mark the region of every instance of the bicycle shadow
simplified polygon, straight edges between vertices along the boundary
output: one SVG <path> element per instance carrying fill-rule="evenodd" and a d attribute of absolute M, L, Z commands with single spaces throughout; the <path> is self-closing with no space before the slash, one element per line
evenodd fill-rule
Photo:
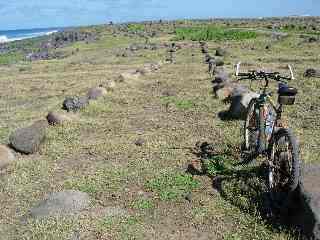
<path fill-rule="evenodd" d="M 261 217 L 273 230 L 278 230 L 286 228 L 291 231 L 296 231 L 294 229 L 285 223 L 281 216 L 275 215 L 272 208 L 266 185 L 266 169 L 263 164 L 254 161 L 254 159 L 241 159 L 240 157 L 228 150 L 217 152 L 212 151 L 208 152 L 206 147 L 200 146 L 193 153 L 201 159 L 201 170 L 197 169 L 195 170 L 192 165 L 189 165 L 188 172 L 193 175 L 200 175 L 210 177 L 212 180 L 212 188 L 219 192 L 221 197 L 244 212 Z M 206 145 L 209 143 L 202 143 Z"/>

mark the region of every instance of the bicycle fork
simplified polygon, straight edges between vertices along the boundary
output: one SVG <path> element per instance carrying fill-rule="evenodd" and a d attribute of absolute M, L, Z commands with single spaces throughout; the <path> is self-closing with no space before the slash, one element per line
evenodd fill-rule
<path fill-rule="evenodd" d="M 265 109 L 265 104 L 261 103 L 260 102 L 258 113 L 256 113 L 259 120 L 259 125 L 258 123 L 259 130 L 258 143 L 258 147 L 257 152 L 260 154 L 262 154 L 266 152 L 267 150 L 267 142 L 265 130 L 266 119 L 266 115 L 267 113 Z"/>

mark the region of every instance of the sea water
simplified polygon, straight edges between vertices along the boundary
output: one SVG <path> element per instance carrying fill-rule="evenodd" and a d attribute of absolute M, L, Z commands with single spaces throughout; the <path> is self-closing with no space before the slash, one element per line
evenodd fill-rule
<path fill-rule="evenodd" d="M 51 34 L 59 31 L 63 29 L 55 28 L 43 28 L 41 29 L 31 29 L 15 30 L 11 30 L 1 31 L 0 29 L 0 43 L 15 41 L 25 39 L 37 37 Z"/>

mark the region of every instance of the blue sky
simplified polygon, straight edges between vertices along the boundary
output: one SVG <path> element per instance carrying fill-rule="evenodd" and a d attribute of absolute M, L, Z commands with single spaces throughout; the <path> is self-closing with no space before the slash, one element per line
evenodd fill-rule
<path fill-rule="evenodd" d="M 254 17 L 277 16 L 300 15 L 320 15 L 320 0 L 269 0 L 267 1 L 255 0 L 172 0 L 53 0 L 0 0 L 0 30 L 15 29 L 34 28 L 60 26 L 69 26 L 86 25 L 104 23 L 111 20 L 117 22 L 156 19 L 198 18 L 217 17 Z"/>

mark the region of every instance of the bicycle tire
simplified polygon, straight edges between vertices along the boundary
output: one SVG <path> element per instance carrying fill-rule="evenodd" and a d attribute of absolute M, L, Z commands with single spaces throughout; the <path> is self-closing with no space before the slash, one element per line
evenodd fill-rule
<path fill-rule="evenodd" d="M 268 162 L 269 160 L 268 169 L 267 183 L 269 190 L 269 192 L 273 205 L 277 207 L 282 207 L 287 200 L 290 193 L 294 191 L 297 187 L 299 183 L 300 179 L 300 172 L 299 147 L 296 139 L 291 130 L 284 128 L 279 128 L 273 135 L 269 147 Z"/>
<path fill-rule="evenodd" d="M 253 98 L 250 102 L 247 109 L 246 119 L 244 123 L 244 146 L 245 150 L 253 154 L 256 150 L 258 145 L 259 129 L 258 117 L 255 112 L 256 108 L 257 100 L 256 98 Z"/>

